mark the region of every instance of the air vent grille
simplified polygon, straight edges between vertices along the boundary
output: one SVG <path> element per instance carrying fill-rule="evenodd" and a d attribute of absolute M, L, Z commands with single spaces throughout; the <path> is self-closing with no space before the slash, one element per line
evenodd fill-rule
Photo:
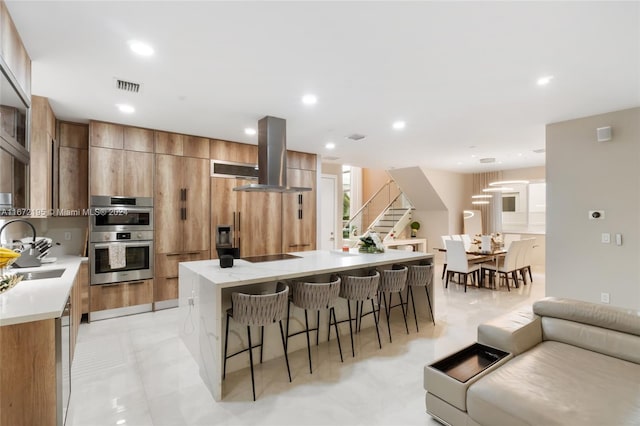
<path fill-rule="evenodd" d="M 259 171 L 257 165 L 249 164 L 237 163 L 215 160 L 211 160 L 211 171 L 210 175 L 213 177 L 236 178 L 257 179 Z"/>
<path fill-rule="evenodd" d="M 366 135 L 365 135 L 354 133 L 354 134 L 349 135 L 345 138 L 352 140 L 357 141 L 359 141 L 366 138 Z"/>
<path fill-rule="evenodd" d="M 118 79 L 116 77 L 115 82 L 116 89 L 132 93 L 139 93 L 141 88 L 141 84 L 129 81 Z"/>
<path fill-rule="evenodd" d="M 497 160 L 496 159 L 492 157 L 487 157 L 489 158 L 482 158 L 478 161 L 481 163 L 493 163 Z"/>

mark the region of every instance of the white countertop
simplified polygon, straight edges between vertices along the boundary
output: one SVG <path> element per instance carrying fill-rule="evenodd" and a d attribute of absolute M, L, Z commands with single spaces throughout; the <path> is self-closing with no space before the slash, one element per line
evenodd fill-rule
<path fill-rule="evenodd" d="M 0 295 L 0 326 L 15 324 L 60 317 L 63 311 L 81 262 L 87 258 L 66 255 L 68 256 L 58 256 L 56 262 L 33 268 L 16 268 L 12 270 L 19 273 L 40 271 L 56 269 L 66 269 L 61 277 L 56 278 L 21 281 L 14 287 Z"/>
<path fill-rule="evenodd" d="M 349 253 L 336 250 L 326 251 L 321 250 L 289 253 L 301 258 L 256 263 L 252 263 L 241 259 L 234 259 L 234 266 L 229 268 L 220 268 L 218 260 L 208 260 L 180 263 L 180 267 L 185 267 L 221 287 L 228 287 L 308 276 L 310 273 L 319 274 L 333 273 L 361 267 L 373 267 L 390 263 L 412 261 L 432 258 L 433 254 L 400 250 L 387 250 L 383 253 L 359 253 L 356 249 L 352 249 Z"/>

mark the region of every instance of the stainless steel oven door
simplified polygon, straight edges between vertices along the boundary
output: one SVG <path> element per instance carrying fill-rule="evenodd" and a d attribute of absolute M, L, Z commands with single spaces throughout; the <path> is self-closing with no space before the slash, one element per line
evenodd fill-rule
<path fill-rule="evenodd" d="M 129 242 L 90 243 L 91 254 L 90 259 L 91 277 L 91 285 L 146 279 L 153 278 L 154 258 L 154 252 L 153 241 L 137 241 Z M 109 260 L 109 247 L 112 245 L 121 245 L 125 247 L 126 267 L 115 269 L 110 267 Z"/>

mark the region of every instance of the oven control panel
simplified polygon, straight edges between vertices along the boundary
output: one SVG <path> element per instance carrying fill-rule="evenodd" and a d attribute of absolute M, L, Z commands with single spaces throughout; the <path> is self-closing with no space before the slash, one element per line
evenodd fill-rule
<path fill-rule="evenodd" d="M 116 242 L 139 241 L 153 240 L 153 231 L 133 231 L 129 232 L 91 232 L 91 242 Z"/>

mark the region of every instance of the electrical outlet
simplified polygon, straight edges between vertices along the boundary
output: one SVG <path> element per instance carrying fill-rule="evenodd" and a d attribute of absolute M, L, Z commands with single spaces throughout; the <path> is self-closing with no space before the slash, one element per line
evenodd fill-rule
<path fill-rule="evenodd" d="M 609 304 L 610 302 L 610 294 L 608 293 L 601 293 L 601 301 L 602 303 Z"/>
<path fill-rule="evenodd" d="M 64 238 L 66 241 L 70 241 L 72 239 L 72 235 L 70 231 L 69 233 L 68 231 L 64 233 Z"/>

